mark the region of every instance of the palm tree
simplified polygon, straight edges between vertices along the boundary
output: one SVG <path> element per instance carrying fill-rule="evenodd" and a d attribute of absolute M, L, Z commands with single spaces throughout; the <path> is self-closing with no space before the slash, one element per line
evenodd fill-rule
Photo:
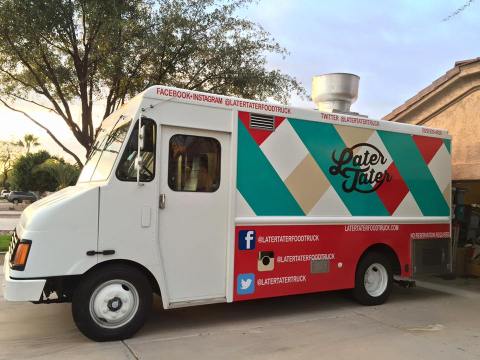
<path fill-rule="evenodd" d="M 26 152 L 27 154 L 29 153 L 31 148 L 39 145 L 41 144 L 37 141 L 40 139 L 32 134 L 25 134 L 23 138 L 23 141 L 21 140 L 18 141 L 18 145 L 22 146 L 22 147 L 26 148 Z"/>

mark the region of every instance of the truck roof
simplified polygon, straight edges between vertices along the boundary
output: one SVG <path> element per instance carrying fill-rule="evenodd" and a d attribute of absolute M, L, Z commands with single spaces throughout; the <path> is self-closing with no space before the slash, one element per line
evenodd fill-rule
<path fill-rule="evenodd" d="M 441 138 L 452 139 L 447 130 L 387 121 L 383 120 L 371 119 L 363 115 L 344 113 L 335 113 L 321 112 L 314 109 L 308 109 L 295 107 L 279 104 L 245 99 L 234 97 L 158 85 L 155 85 L 148 88 L 134 98 L 141 97 L 160 101 L 172 101 L 204 106 L 208 106 L 270 115 L 282 117 L 293 118 L 349 126 L 367 128 Z"/>

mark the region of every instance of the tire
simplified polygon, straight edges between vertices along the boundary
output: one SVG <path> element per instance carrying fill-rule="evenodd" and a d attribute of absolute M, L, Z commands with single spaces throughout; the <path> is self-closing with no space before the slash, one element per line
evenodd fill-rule
<path fill-rule="evenodd" d="M 20 201 L 17 199 L 15 199 L 12 201 L 14 205 L 18 205 Z"/>
<path fill-rule="evenodd" d="M 355 287 L 353 290 L 353 297 L 361 304 L 371 306 L 383 304 L 389 297 L 392 289 L 393 279 L 392 265 L 387 256 L 380 253 L 374 252 L 370 252 L 361 258 L 357 266 L 355 278 Z"/>
<path fill-rule="evenodd" d="M 72 300 L 72 312 L 73 318 L 79 330 L 87 337 L 96 341 L 105 341 L 122 340 L 132 337 L 143 325 L 151 309 L 153 293 L 151 285 L 144 273 L 132 266 L 117 264 L 104 267 L 86 275 L 75 289 Z"/>

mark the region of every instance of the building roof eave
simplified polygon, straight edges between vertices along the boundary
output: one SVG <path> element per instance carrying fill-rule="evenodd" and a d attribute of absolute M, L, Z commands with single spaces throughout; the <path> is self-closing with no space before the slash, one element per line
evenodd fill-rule
<path fill-rule="evenodd" d="M 480 65 L 480 57 L 467 60 L 457 61 L 452 69 L 448 70 L 444 75 L 435 80 L 428 86 L 406 101 L 401 105 L 393 110 L 382 118 L 384 120 L 395 121 L 405 113 L 424 100 L 439 90 L 442 86 L 446 86 L 448 82 L 454 82 L 459 78 L 464 68 L 473 64 L 476 65 Z"/>

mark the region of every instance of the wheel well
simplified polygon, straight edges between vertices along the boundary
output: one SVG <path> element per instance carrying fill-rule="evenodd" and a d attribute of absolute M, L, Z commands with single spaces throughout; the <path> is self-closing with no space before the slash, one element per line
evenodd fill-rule
<path fill-rule="evenodd" d="M 160 290 L 159 285 L 156 279 L 152 273 L 148 269 L 142 265 L 136 262 L 130 260 L 118 259 L 110 260 L 98 263 L 82 275 L 85 275 L 106 266 L 113 264 L 122 264 L 134 267 L 138 269 L 145 274 L 151 285 L 152 289 L 155 293 L 160 294 Z"/>
<path fill-rule="evenodd" d="M 359 259 L 357 265 L 360 261 L 367 253 L 374 252 L 380 253 L 384 255 L 389 259 L 392 266 L 393 273 L 396 275 L 400 275 L 401 273 L 401 267 L 399 259 L 395 251 L 389 246 L 385 244 L 379 243 L 377 244 L 372 245 L 365 250 Z"/>
<path fill-rule="evenodd" d="M 74 275 L 54 277 L 48 278 L 43 291 L 44 295 L 37 303 L 54 302 L 70 302 L 76 288 L 83 276 L 90 273 L 112 264 L 122 264 L 136 268 L 144 273 L 151 285 L 154 292 L 160 295 L 160 289 L 157 281 L 150 271 L 142 265 L 133 261 L 120 259 L 122 260 L 109 260 L 97 264 L 81 275 Z M 49 297 L 54 292 L 57 294 L 58 300 L 50 300 Z"/>

